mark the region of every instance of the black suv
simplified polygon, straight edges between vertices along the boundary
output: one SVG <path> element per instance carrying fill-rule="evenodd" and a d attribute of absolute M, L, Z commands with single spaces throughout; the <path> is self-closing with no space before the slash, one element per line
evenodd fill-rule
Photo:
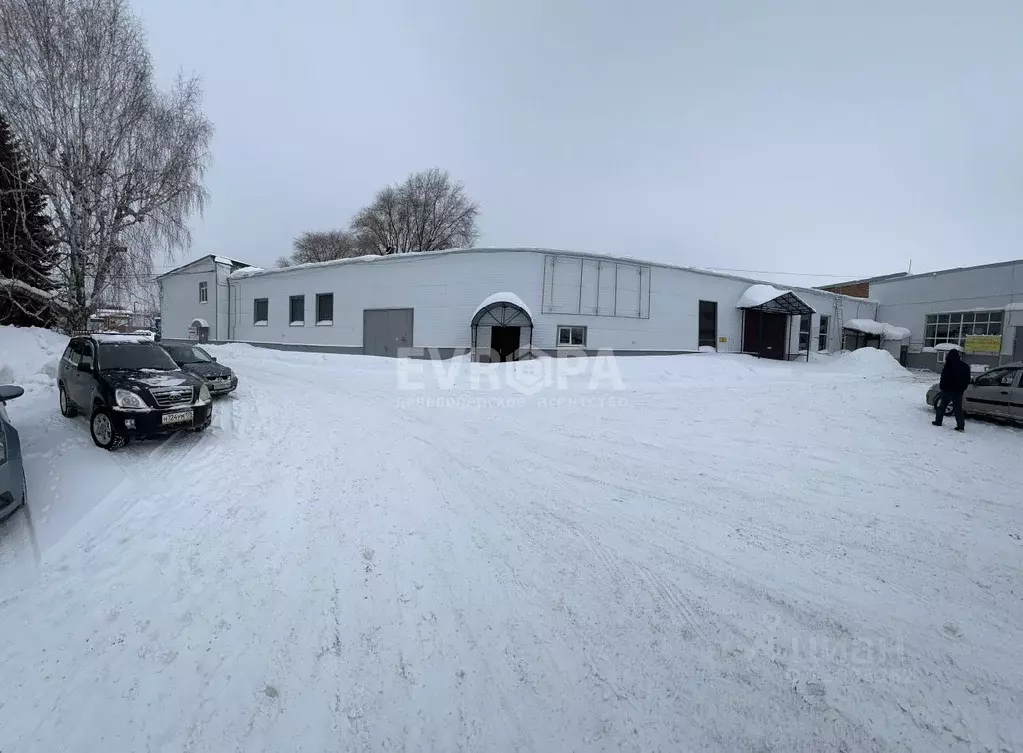
<path fill-rule="evenodd" d="M 163 435 L 182 430 L 201 431 L 210 425 L 212 414 L 211 394 L 203 379 L 181 371 L 163 348 L 149 339 L 136 336 L 97 334 L 72 338 L 61 359 L 58 372 L 58 382 L 61 413 L 66 417 L 73 417 L 80 411 L 89 413 L 92 438 L 97 446 L 110 450 L 118 449 L 130 438 L 145 438 Z"/>

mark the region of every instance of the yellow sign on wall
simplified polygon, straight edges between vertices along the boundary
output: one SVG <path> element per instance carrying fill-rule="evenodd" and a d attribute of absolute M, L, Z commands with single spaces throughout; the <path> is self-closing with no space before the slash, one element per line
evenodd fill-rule
<path fill-rule="evenodd" d="M 979 354 L 998 354 L 1001 350 L 1001 337 L 997 335 L 968 335 L 965 339 L 965 352 Z"/>

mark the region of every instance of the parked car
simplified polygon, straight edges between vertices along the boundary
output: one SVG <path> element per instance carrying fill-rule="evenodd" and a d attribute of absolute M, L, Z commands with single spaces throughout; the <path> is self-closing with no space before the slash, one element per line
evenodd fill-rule
<path fill-rule="evenodd" d="M 7 518 L 27 502 L 27 487 L 21 455 L 19 434 L 10 421 L 5 408 L 6 401 L 12 400 L 24 394 L 23 387 L 11 385 L 0 385 L 0 521 Z"/>
<path fill-rule="evenodd" d="M 206 380 L 212 394 L 217 395 L 227 394 L 235 390 L 238 385 L 237 377 L 230 368 L 217 363 L 217 359 L 200 347 L 192 345 L 170 345 L 164 344 L 164 348 L 179 367 L 183 370 Z"/>
<path fill-rule="evenodd" d="M 1017 362 L 991 369 L 974 377 L 964 393 L 963 405 L 965 413 L 988 416 L 1023 422 L 1023 362 Z M 928 389 L 926 396 L 927 404 L 933 407 L 940 393 L 939 385 L 935 384 Z M 945 411 L 945 415 L 951 415 L 953 409 L 950 404 Z"/>
<path fill-rule="evenodd" d="M 183 430 L 202 431 L 210 425 L 212 416 L 212 396 L 204 380 L 179 369 L 163 347 L 140 335 L 91 335 L 71 338 L 61 359 L 58 370 L 58 385 L 61 414 L 71 418 L 80 411 L 90 415 L 90 431 L 96 445 L 109 450 L 117 449 L 130 439 L 160 436 Z"/>

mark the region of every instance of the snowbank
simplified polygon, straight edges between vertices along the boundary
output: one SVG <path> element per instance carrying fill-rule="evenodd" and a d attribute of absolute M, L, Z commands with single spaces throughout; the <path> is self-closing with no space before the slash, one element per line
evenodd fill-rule
<path fill-rule="evenodd" d="M 68 342 L 67 336 L 49 330 L 38 328 L 24 328 L 9 326 L 0 326 L 0 384 L 18 384 L 29 390 L 33 385 L 50 386 L 56 378 L 58 361 Z"/>
<path fill-rule="evenodd" d="M 844 323 L 844 328 L 866 334 L 878 336 L 885 340 L 902 340 L 910 337 L 911 333 L 909 329 L 903 327 L 899 327 L 883 322 L 867 319 L 851 319 Z"/>
<path fill-rule="evenodd" d="M 908 373 L 887 350 L 865 347 L 830 358 L 824 366 L 826 369 L 870 377 L 907 376 Z"/>

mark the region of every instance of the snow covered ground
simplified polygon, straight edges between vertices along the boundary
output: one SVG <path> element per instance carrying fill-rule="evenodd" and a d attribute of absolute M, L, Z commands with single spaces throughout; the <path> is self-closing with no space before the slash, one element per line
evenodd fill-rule
<path fill-rule="evenodd" d="M 8 406 L 26 452 L 37 563 L 22 515 L 0 528 L 0 750 L 5 751 L 456 751 L 739 751 L 1009 751 L 1023 749 L 1023 473 L 1020 429 L 972 420 L 965 435 L 933 427 L 922 399 L 930 377 L 911 376 L 880 350 L 792 365 L 712 355 L 624 359 L 534 390 L 540 365 L 413 364 L 363 357 L 288 353 L 234 346 L 211 349 L 242 379 L 238 394 L 217 402 L 212 430 L 106 454 L 91 444 L 85 419 L 61 419 L 47 361 L 61 348 L 59 338 L 19 332 L 25 352 L 13 357 L 8 330 L 0 333 L 0 369 L 30 382 L 28 394 Z"/>

